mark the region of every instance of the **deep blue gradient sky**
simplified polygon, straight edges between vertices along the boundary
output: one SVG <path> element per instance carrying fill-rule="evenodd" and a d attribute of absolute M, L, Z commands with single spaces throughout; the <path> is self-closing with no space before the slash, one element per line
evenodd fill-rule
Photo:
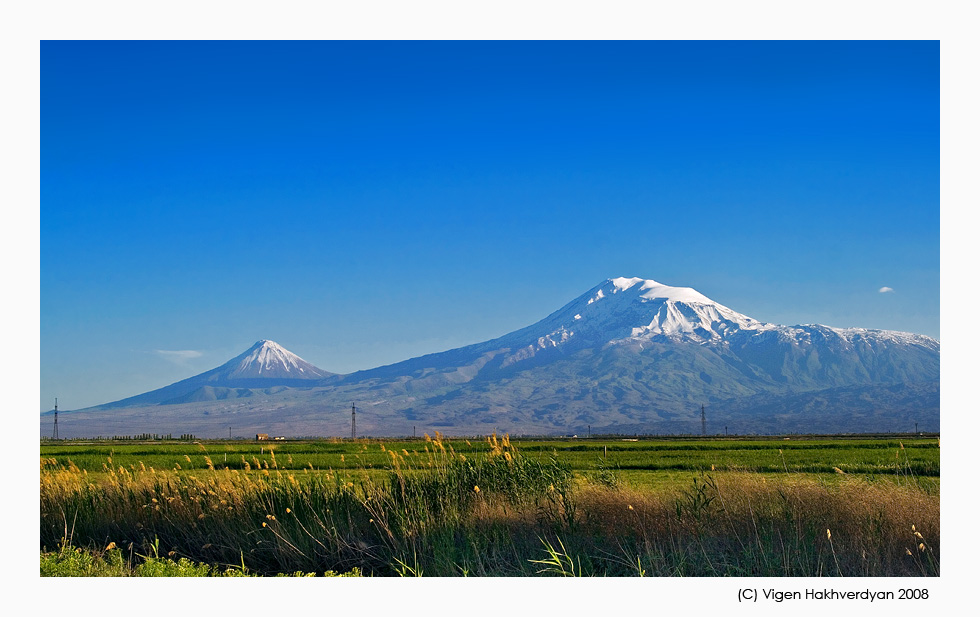
<path fill-rule="evenodd" d="M 493 338 L 542 318 L 608 277 L 636 276 L 694 288 L 724 305 L 763 321 L 904 330 L 939 338 L 940 108 L 938 42 L 287 42 L 41 42 L 41 409 L 77 409 L 141 393 L 220 365 L 262 337 L 272 339 L 323 369 L 344 373 Z"/>

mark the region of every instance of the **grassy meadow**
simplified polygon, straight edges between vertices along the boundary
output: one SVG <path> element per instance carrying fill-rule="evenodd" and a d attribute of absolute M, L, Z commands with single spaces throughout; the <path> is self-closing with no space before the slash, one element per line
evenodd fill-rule
<path fill-rule="evenodd" d="M 447 439 L 435 438 L 396 440 L 239 441 L 42 442 L 40 461 L 40 542 L 42 575 L 135 576 L 317 575 L 426 576 L 932 576 L 939 575 L 939 443 L 937 438 L 868 439 L 577 439 L 512 441 L 506 437 Z"/>

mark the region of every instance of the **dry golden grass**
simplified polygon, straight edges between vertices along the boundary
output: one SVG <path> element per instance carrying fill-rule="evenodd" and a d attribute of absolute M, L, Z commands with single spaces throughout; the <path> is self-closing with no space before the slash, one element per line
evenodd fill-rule
<path fill-rule="evenodd" d="M 690 488 L 660 492 L 640 491 L 623 487 L 587 486 L 576 492 L 576 505 L 583 518 L 582 524 L 594 537 L 615 537 L 634 543 L 634 551 L 663 555 L 677 548 L 681 539 L 715 555 L 755 555 L 760 562 L 750 565 L 791 575 L 905 575 L 938 574 L 939 550 L 939 496 L 923 492 L 915 487 L 850 479 L 830 484 L 793 473 L 775 480 L 754 474 L 734 473 L 706 479 Z M 695 486 L 706 486 L 703 499 L 697 501 Z M 715 574 L 734 573 L 723 568 Z"/>
<path fill-rule="evenodd" d="M 438 434 L 417 453 L 388 451 L 395 480 L 381 484 L 326 472 L 287 472 L 265 462 L 241 470 L 161 471 L 142 465 L 113 468 L 109 459 L 100 475 L 41 459 L 41 545 L 50 549 L 66 542 L 99 547 L 158 541 L 171 553 L 207 563 L 237 563 L 242 559 L 256 572 L 347 570 L 357 566 L 377 575 L 408 571 L 439 575 L 528 575 L 536 573 L 543 542 L 575 557 L 576 573 L 615 575 L 911 576 L 939 574 L 939 495 L 908 483 L 873 482 L 841 474 L 832 482 L 793 472 L 774 478 L 753 473 L 725 472 L 693 477 L 690 484 L 651 490 L 585 481 L 572 485 L 540 479 L 545 471 L 525 464 L 506 438 L 490 438 L 479 482 L 470 475 L 452 475 L 475 463 L 444 445 Z M 524 490 L 537 480 L 535 491 Z"/>

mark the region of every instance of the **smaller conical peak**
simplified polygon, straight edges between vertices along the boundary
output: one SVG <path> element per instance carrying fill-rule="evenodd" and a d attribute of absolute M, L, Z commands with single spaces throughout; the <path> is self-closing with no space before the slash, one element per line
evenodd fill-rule
<path fill-rule="evenodd" d="M 233 361 L 235 365 L 231 374 L 236 377 L 287 377 L 303 379 L 326 377 L 328 373 L 310 364 L 272 340 L 263 339 L 258 341 L 244 353 Z"/>

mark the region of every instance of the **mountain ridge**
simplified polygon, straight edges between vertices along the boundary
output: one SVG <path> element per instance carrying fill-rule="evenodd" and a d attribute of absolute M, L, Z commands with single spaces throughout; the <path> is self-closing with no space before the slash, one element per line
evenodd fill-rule
<path fill-rule="evenodd" d="M 794 426 L 872 429 L 891 422 L 888 409 L 869 411 L 865 399 L 876 396 L 893 408 L 896 419 L 921 403 L 922 426 L 938 426 L 939 342 L 924 335 L 884 330 L 807 325 L 786 326 L 764 323 L 711 300 L 692 288 L 667 286 L 650 279 L 620 277 L 605 280 L 537 322 L 494 339 L 343 375 L 331 373 L 308 363 L 272 341 L 262 340 L 222 366 L 148 393 L 79 411 L 102 414 L 129 408 L 144 422 L 168 406 L 173 413 L 219 416 L 225 422 L 248 415 L 256 426 L 279 423 L 289 428 L 335 426 L 345 421 L 322 410 L 348 408 L 351 401 L 370 409 L 357 425 L 384 434 L 403 434 L 421 423 L 447 432 L 468 433 L 493 428 L 523 432 L 565 432 L 571 427 L 692 426 L 700 403 L 713 407 L 717 419 L 761 427 Z M 806 398 L 839 401 L 840 410 L 808 404 Z M 809 410 L 802 414 L 775 413 L 781 399 L 788 406 Z M 864 389 L 867 394 L 842 394 Z"/>

